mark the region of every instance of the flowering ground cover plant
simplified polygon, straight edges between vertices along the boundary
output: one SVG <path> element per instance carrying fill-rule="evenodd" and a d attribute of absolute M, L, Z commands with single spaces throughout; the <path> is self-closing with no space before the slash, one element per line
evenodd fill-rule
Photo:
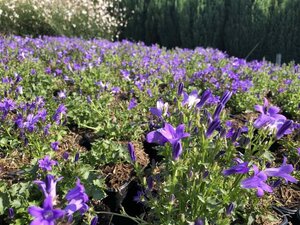
<path fill-rule="evenodd" d="M 267 215 L 270 221 L 281 221 L 280 215 L 276 216 L 271 206 L 288 207 L 297 212 L 299 202 L 293 197 L 299 194 L 299 122 L 300 77 L 298 65 L 290 64 L 279 67 L 268 62 L 248 61 L 228 56 L 219 50 L 198 48 L 193 50 L 181 49 L 166 50 L 155 45 L 151 46 L 126 41 L 116 42 L 95 39 L 85 40 L 75 38 L 55 37 L 34 38 L 13 36 L 0 37 L 0 199 L 0 224 L 207 224 L 268 224 L 266 220 L 259 222 Z M 293 193 L 288 200 L 281 194 L 283 190 Z"/>

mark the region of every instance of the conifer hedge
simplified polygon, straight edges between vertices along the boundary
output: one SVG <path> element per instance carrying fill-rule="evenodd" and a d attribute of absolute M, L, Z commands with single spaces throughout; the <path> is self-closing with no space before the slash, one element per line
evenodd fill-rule
<path fill-rule="evenodd" d="M 251 59 L 261 59 L 264 57 L 269 60 L 275 61 L 276 53 L 281 53 L 283 61 L 287 62 L 293 60 L 300 62 L 300 0 L 122 0 L 129 12 L 135 11 L 128 16 L 128 24 L 121 34 L 121 38 L 125 38 L 131 40 L 140 40 L 146 42 L 146 44 L 158 43 L 169 48 L 180 47 L 193 48 L 197 46 L 212 47 L 225 51 L 231 55 Z"/>

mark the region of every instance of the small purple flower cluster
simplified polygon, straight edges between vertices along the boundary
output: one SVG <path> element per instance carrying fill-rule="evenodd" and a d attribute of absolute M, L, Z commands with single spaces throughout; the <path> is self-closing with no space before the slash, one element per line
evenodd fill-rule
<path fill-rule="evenodd" d="M 88 200 L 88 196 L 85 192 L 85 187 L 81 184 L 79 179 L 77 179 L 76 186 L 67 193 L 66 198 L 67 202 L 67 206 L 63 209 L 57 208 L 53 208 L 58 204 L 56 192 L 56 186 L 59 181 L 63 179 L 62 177 L 56 179 L 52 174 L 47 174 L 45 181 L 37 180 L 33 182 L 38 185 L 41 190 L 42 190 L 45 197 L 43 207 L 31 206 L 28 209 L 29 214 L 35 218 L 31 223 L 31 225 L 49 224 L 54 225 L 57 220 L 66 220 L 71 223 L 72 219 L 74 213 L 78 212 L 83 215 L 88 209 L 88 205 L 86 204 Z"/>
<path fill-rule="evenodd" d="M 287 120 L 287 118 L 283 115 L 279 114 L 280 109 L 278 107 L 274 106 L 269 106 L 269 102 L 265 97 L 264 102 L 264 106 L 258 105 L 255 106 L 255 110 L 261 113 L 259 117 L 254 121 L 254 127 L 258 128 L 262 128 L 263 127 L 268 130 L 272 132 L 276 132 L 276 138 L 279 139 L 284 135 L 286 134 L 290 134 L 292 131 L 293 127 L 293 123 L 291 120 Z"/>
<path fill-rule="evenodd" d="M 257 189 L 257 195 L 258 197 L 262 197 L 264 195 L 264 191 L 269 192 L 273 192 L 272 187 L 266 183 L 268 177 L 278 177 L 283 178 L 286 182 L 290 182 L 294 183 L 298 181 L 296 179 L 290 175 L 293 171 L 294 169 L 292 165 L 286 163 L 287 159 L 285 157 L 282 164 L 279 168 L 268 168 L 264 170 L 260 171 L 256 165 L 251 166 L 254 173 L 252 177 L 247 178 L 241 181 L 241 187 L 249 189 L 253 188 Z M 248 162 L 244 162 L 240 159 L 235 160 L 238 164 L 230 168 L 223 171 L 223 176 L 228 176 L 234 174 L 244 174 L 248 173 L 250 169 L 248 166 Z"/>

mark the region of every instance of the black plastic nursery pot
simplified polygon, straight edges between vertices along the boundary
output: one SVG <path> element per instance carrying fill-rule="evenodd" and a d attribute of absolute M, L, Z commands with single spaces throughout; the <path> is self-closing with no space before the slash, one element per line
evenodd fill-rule
<path fill-rule="evenodd" d="M 123 185 L 117 190 L 111 189 L 106 190 L 107 196 L 103 201 L 104 204 L 108 206 L 111 212 L 116 213 L 121 213 L 122 209 L 126 212 L 126 214 L 132 217 L 137 217 L 143 214 L 147 211 L 143 204 L 135 201 L 135 197 L 138 192 L 142 190 L 142 188 L 137 181 L 133 180 L 127 182 Z M 114 215 L 109 216 L 111 217 L 111 225 L 133 225 L 138 224 L 133 220 L 128 217 L 121 215 Z"/>

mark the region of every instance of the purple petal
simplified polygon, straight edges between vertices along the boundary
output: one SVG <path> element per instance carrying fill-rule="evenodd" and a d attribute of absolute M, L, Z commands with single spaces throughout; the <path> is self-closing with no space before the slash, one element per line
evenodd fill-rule
<path fill-rule="evenodd" d="M 254 108 L 255 110 L 263 114 L 265 114 L 264 109 L 264 107 L 260 105 L 255 105 Z"/>
<path fill-rule="evenodd" d="M 150 108 L 150 111 L 152 114 L 157 116 L 160 117 L 162 116 L 162 111 L 160 109 L 156 108 L 152 108 L 154 107 Z"/>
<path fill-rule="evenodd" d="M 173 148 L 172 152 L 172 156 L 173 160 L 178 160 L 183 151 L 182 148 L 181 142 L 179 142 L 175 143 L 172 147 Z"/>
<path fill-rule="evenodd" d="M 35 206 L 30 206 L 28 209 L 29 214 L 34 217 L 38 218 L 43 216 L 42 213 L 44 210 L 42 208 Z"/>
<path fill-rule="evenodd" d="M 253 125 L 254 125 L 255 128 L 260 128 L 264 126 L 270 122 L 271 121 L 273 120 L 270 118 L 270 117 L 263 114 L 261 114 L 256 120 Z"/>
<path fill-rule="evenodd" d="M 280 108 L 275 106 L 271 106 L 268 110 L 268 112 L 271 116 L 278 113 L 280 110 Z"/>
<path fill-rule="evenodd" d="M 150 143 L 156 143 L 160 145 L 164 145 L 164 144 L 169 141 L 159 132 L 157 131 L 153 131 L 149 133 L 148 133 L 146 137 L 147 142 Z"/>

